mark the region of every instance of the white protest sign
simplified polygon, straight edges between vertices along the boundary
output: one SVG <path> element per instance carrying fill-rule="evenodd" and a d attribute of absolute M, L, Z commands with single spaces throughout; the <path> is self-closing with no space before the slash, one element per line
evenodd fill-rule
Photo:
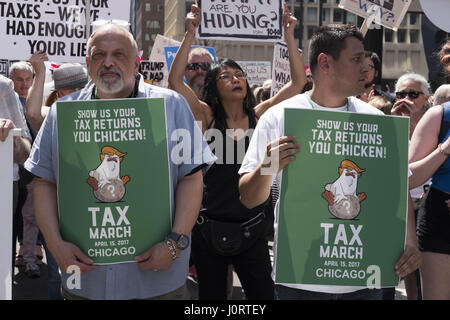
<path fill-rule="evenodd" d="M 165 66 L 167 70 L 167 68 L 165 62 L 160 62 L 149 60 L 143 60 L 140 64 L 139 71 L 143 76 L 145 82 L 151 84 L 156 85 L 160 85 L 160 84 L 165 78 L 167 82 L 167 73 L 165 76 L 164 71 Z"/>
<path fill-rule="evenodd" d="M 271 61 L 236 61 L 242 68 L 247 75 L 247 80 L 250 86 L 255 85 L 253 84 L 262 85 L 266 79 L 271 79 Z"/>
<path fill-rule="evenodd" d="M 271 95 L 272 97 L 286 84 L 291 80 L 289 58 L 289 54 L 288 49 L 286 43 L 279 42 L 274 45 L 274 49 L 272 69 L 272 80 Z M 298 49 L 301 54 L 303 50 Z"/>
<path fill-rule="evenodd" d="M 2 46 L 1 58 L 12 60 L 16 59 L 27 60 L 36 51 L 41 50 L 46 52 L 52 60 L 66 62 L 85 62 L 86 48 L 85 5 L 85 0 L 41 0 L 37 1 L 17 0 L 0 1 L 0 42 Z M 90 7 L 91 21 L 102 20 L 129 20 L 130 12 L 130 1 L 92 0 Z"/>
<path fill-rule="evenodd" d="M 21 135 L 21 129 L 14 129 L 9 132 L 8 138 L 4 142 L 0 142 L 0 201 L 1 205 L 0 216 L 0 229 L 2 236 L 2 241 L 0 241 L 0 255 L 3 257 L 0 260 L 0 300 L 12 300 L 12 272 L 11 268 L 12 264 L 12 257 L 11 253 L 12 243 L 12 232 L 13 200 L 13 135 Z"/>
<path fill-rule="evenodd" d="M 281 0 L 249 0 L 245 1 L 225 0 L 218 1 L 214 0 L 202 0 L 201 5 L 201 24 L 198 29 L 198 38 L 203 39 L 235 40 L 250 41 L 258 41 L 275 42 L 283 38 L 282 17 L 283 10 Z"/>
<path fill-rule="evenodd" d="M 165 51 L 164 47 L 169 46 L 180 46 L 181 42 L 168 38 L 158 34 L 155 39 L 154 44 L 149 58 L 149 62 L 150 61 L 156 64 L 153 67 L 156 69 L 160 68 L 160 70 L 150 70 L 152 72 L 157 72 L 152 75 L 158 78 L 162 76 L 162 79 L 157 82 L 152 79 L 145 79 L 145 73 L 143 78 L 149 83 L 157 85 L 163 87 L 168 87 L 168 70 L 166 62 L 165 64 L 166 58 Z M 153 65 L 149 65 L 149 68 L 151 69 Z M 146 73 L 150 77 L 150 73 Z M 142 70 L 144 73 L 145 71 L 143 68 Z M 162 72 L 162 75 L 159 73 Z M 161 63 L 163 64 L 161 67 Z M 141 65 L 143 61 L 142 60 Z"/>
<path fill-rule="evenodd" d="M 367 19 L 369 23 L 368 29 L 373 28 L 372 23 L 392 29 L 396 31 L 401 23 L 412 1 L 413 0 L 340 0 L 339 7 Z"/>
<path fill-rule="evenodd" d="M 439 28 L 448 33 L 450 32 L 450 21 L 449 17 L 450 7 L 450 1 L 446 0 L 437 0 L 429 1 L 431 0 L 423 1 L 425 0 L 420 0 L 420 4 L 425 14 L 432 23 Z"/>

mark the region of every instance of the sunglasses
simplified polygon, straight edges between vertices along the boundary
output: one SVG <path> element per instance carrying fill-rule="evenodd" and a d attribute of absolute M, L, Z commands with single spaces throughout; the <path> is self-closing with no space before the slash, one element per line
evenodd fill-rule
<path fill-rule="evenodd" d="M 407 96 L 412 99 L 417 99 L 421 93 L 422 95 L 423 93 L 424 92 L 416 91 L 411 91 L 409 92 L 396 92 L 396 98 L 399 99 L 403 99 Z"/>
<path fill-rule="evenodd" d="M 198 63 L 197 62 L 195 63 L 191 63 L 187 64 L 186 69 L 188 70 L 192 70 L 194 71 L 199 69 L 200 68 L 205 71 L 208 71 L 210 68 L 211 64 L 206 62 L 202 62 Z"/>

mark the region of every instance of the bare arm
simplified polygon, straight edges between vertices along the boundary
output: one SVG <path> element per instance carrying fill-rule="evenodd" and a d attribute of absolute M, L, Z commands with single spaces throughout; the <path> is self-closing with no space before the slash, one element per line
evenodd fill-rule
<path fill-rule="evenodd" d="M 443 111 L 442 106 L 435 106 L 428 110 L 419 122 L 413 134 L 409 151 L 409 167 L 413 174 L 409 179 L 409 188 L 412 189 L 426 182 L 444 162 L 448 157 L 441 153 L 437 147 L 441 121 Z M 442 150 L 446 153 L 450 153 L 450 142 L 448 138 L 442 145 Z"/>
<path fill-rule="evenodd" d="M 13 148 L 13 162 L 19 164 L 23 164 L 28 157 L 31 149 L 31 143 L 30 139 L 22 137 L 14 137 L 13 140 L 14 147 Z M 16 128 L 16 127 L 13 121 L 8 119 L 0 119 L 0 141 L 5 141 L 8 136 L 10 130 Z"/>
<path fill-rule="evenodd" d="M 275 96 L 261 103 L 255 107 L 255 112 L 258 118 L 271 107 L 301 92 L 307 81 L 303 60 L 296 43 L 294 36 L 294 30 L 297 20 L 293 15 L 292 17 L 286 4 L 285 5 L 285 10 L 283 18 L 283 25 L 285 29 L 285 41 L 288 48 L 291 79 Z"/>
<path fill-rule="evenodd" d="M 19 164 L 23 165 L 23 164 L 27 159 L 30 153 L 31 149 L 31 143 L 30 139 L 22 137 L 14 137 L 14 145 L 13 162 Z"/>
<path fill-rule="evenodd" d="M 88 271 L 94 269 L 93 261 L 86 256 L 80 249 L 73 244 L 65 241 L 62 239 L 59 228 L 57 198 L 57 188 L 55 182 L 50 180 L 39 178 L 35 178 L 33 183 L 34 199 L 34 205 L 37 223 L 44 236 L 45 240 L 57 263 L 61 270 L 66 271 L 69 266 L 74 265 L 79 266 L 81 271 Z"/>
<path fill-rule="evenodd" d="M 179 180 L 176 191 L 175 198 L 175 216 L 173 224 L 172 231 L 180 234 L 189 235 L 197 219 L 200 208 L 202 197 L 203 185 L 202 172 L 201 170 L 191 175 L 186 176 Z M 169 268 L 173 262 L 165 242 L 160 242 L 139 256 L 135 257 L 135 261 L 137 261 L 141 270 L 164 270 Z"/>
<path fill-rule="evenodd" d="M 408 193 L 408 207 L 406 236 L 406 240 L 404 252 L 395 265 L 396 271 L 399 277 L 404 277 L 414 271 L 421 266 L 422 261 L 422 257 L 420 252 L 418 248 L 418 244 L 416 234 L 416 225 L 415 220 L 414 207 L 409 192 Z"/>
<path fill-rule="evenodd" d="M 191 12 L 187 14 L 186 21 L 187 29 L 181 45 L 175 57 L 170 70 L 168 79 L 169 87 L 184 96 L 190 106 L 192 112 L 196 121 L 202 121 L 202 132 L 205 132 L 207 126 L 210 122 L 212 118 L 208 105 L 198 99 L 197 95 L 195 93 L 188 85 L 184 83 L 183 78 L 184 73 L 187 64 L 189 52 L 192 44 L 195 38 L 195 31 L 200 23 L 200 8 L 195 5 L 192 5 Z"/>
<path fill-rule="evenodd" d="M 33 67 L 35 72 L 35 77 L 33 82 L 33 86 L 30 88 L 26 102 L 26 117 L 36 131 L 38 131 L 43 122 L 45 117 L 48 112 L 48 109 L 42 107 L 44 85 L 45 81 L 45 70 L 46 72 L 44 61 L 48 61 L 48 57 L 47 54 L 41 51 L 37 51 L 31 56 L 29 60 Z"/>

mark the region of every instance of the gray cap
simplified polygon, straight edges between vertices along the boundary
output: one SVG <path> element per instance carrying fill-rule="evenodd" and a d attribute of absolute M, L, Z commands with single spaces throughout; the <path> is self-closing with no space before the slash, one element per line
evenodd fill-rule
<path fill-rule="evenodd" d="M 55 90 L 69 89 L 80 88 L 85 86 L 88 81 L 88 77 L 87 70 L 81 64 L 77 63 L 67 63 L 62 65 L 58 68 L 53 71 L 54 85 Z"/>

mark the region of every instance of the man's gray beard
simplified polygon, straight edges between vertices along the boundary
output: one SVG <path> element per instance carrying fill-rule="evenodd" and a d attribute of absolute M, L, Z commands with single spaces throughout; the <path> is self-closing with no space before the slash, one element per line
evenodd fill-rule
<path fill-rule="evenodd" d="M 202 98 L 203 90 L 204 85 L 198 85 L 196 82 L 196 80 L 198 76 L 194 76 L 188 84 L 191 89 L 195 92 L 198 98 Z"/>
<path fill-rule="evenodd" d="M 120 75 L 118 80 L 108 81 L 104 81 L 102 77 L 102 76 L 99 75 L 96 83 L 97 87 L 101 92 L 109 94 L 114 94 L 119 92 L 123 89 L 124 85 L 123 77 Z"/>

